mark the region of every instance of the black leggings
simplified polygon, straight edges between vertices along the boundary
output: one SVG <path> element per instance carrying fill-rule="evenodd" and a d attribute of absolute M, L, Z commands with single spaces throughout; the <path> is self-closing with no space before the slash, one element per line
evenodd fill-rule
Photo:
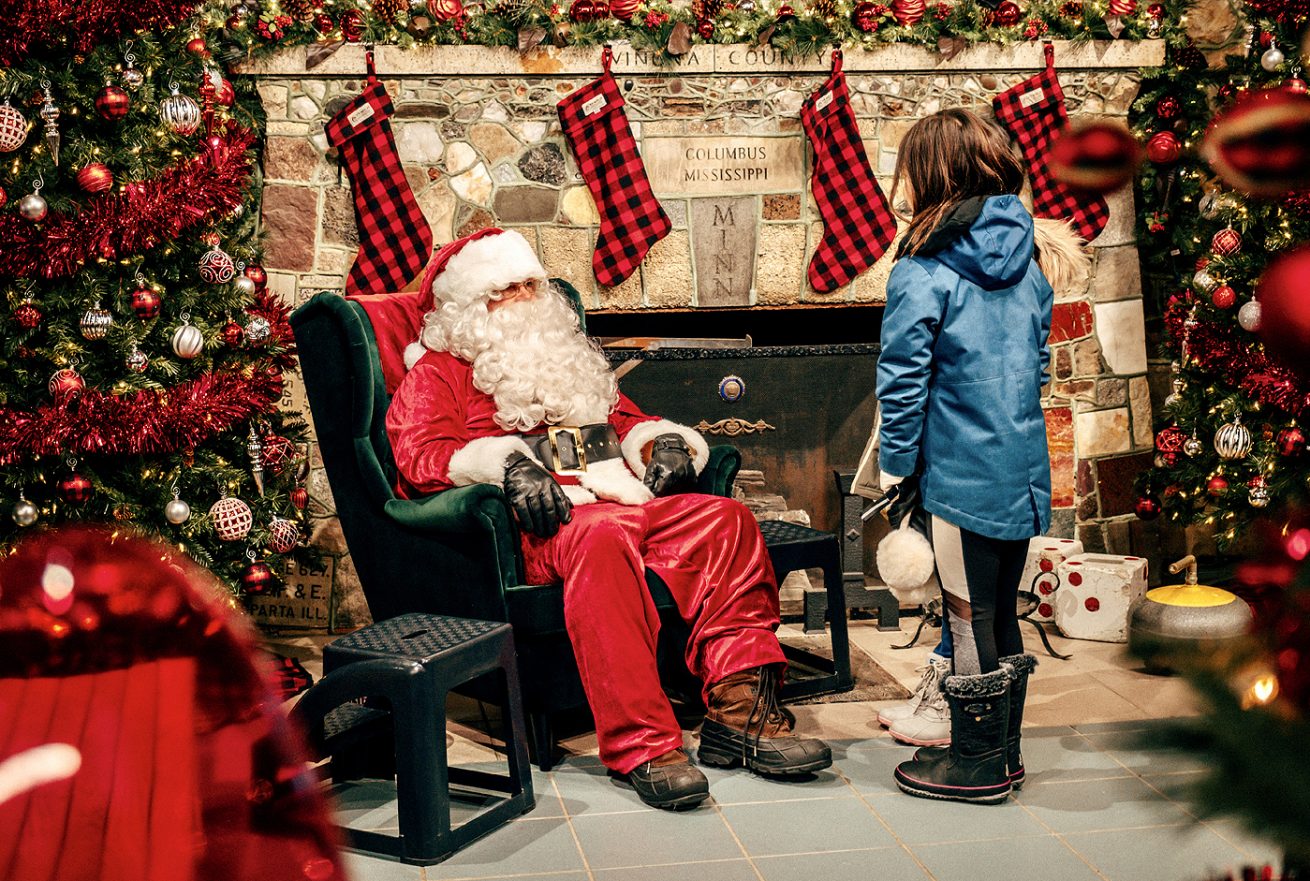
<path fill-rule="evenodd" d="M 999 669 L 998 658 L 1022 653 L 1023 645 L 1017 618 L 1017 595 L 1027 553 L 1028 539 L 1003 540 L 986 537 L 953 525 L 934 515 L 931 522 L 932 543 L 943 594 L 945 613 L 953 640 L 954 673 L 973 676 Z"/>

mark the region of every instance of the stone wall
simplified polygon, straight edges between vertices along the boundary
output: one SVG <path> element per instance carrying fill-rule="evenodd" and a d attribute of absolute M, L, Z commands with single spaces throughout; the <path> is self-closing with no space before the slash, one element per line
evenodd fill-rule
<path fill-rule="evenodd" d="M 737 46 L 699 47 L 671 69 L 620 45 L 615 68 L 632 126 L 673 229 L 628 281 L 612 289 L 595 284 L 590 265 L 599 217 L 558 123 L 554 104 L 598 74 L 599 50 L 547 50 L 531 55 L 474 47 L 439 47 L 409 52 L 379 46 L 377 67 L 396 105 L 394 132 L 408 178 L 439 244 L 492 223 L 517 229 L 536 245 L 550 271 L 576 284 L 591 311 L 623 311 L 883 302 L 890 255 L 842 290 L 819 295 L 805 281 L 805 266 L 823 231 L 809 188 L 810 152 L 799 123 L 799 104 L 827 78 L 827 60 L 785 62 L 773 51 Z M 1044 400 L 1052 449 L 1056 535 L 1079 535 L 1091 550 L 1127 550 L 1132 475 L 1148 462 L 1152 436 L 1134 207 L 1130 189 L 1111 196 L 1111 221 L 1094 244 L 1094 273 L 1088 288 L 1065 295 L 1056 305 L 1052 328 L 1053 381 Z M 349 45 L 309 73 L 302 48 L 251 67 L 268 115 L 263 216 L 271 286 L 296 303 L 321 290 L 341 288 L 357 245 L 350 189 L 338 174 L 323 134 L 323 123 L 362 87 L 362 49 Z M 989 114 L 993 96 L 1035 72 L 1043 63 L 1039 44 L 978 46 L 949 59 L 924 49 L 898 45 L 846 55 L 845 69 L 866 150 L 886 192 L 900 140 L 918 117 L 956 105 Z M 1162 43 L 1056 44 L 1056 63 L 1074 121 L 1101 117 L 1124 118 L 1137 89 L 1137 68 L 1162 62 Z M 769 172 L 744 184 L 687 180 L 689 145 L 750 147 L 748 161 Z M 321 504 L 316 538 L 333 554 L 345 554 L 321 470 L 310 487 Z M 352 579 L 347 559 L 337 562 L 338 582 Z"/>

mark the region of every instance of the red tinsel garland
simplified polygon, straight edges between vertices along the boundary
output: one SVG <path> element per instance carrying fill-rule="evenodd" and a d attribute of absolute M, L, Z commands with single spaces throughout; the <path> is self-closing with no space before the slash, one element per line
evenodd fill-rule
<path fill-rule="evenodd" d="M 37 455 L 170 453 L 192 448 L 246 420 L 273 410 L 283 391 L 282 373 L 274 367 L 257 367 L 249 378 L 237 372 L 207 373 L 194 380 L 163 390 L 152 390 L 117 396 L 89 389 L 69 405 L 48 404 L 27 413 L 0 407 L 0 465 L 8 465 Z"/>
<path fill-rule="evenodd" d="M 198 5 L 197 0 L 14 0 L 4 14 L 4 28 L 0 30 L 0 66 L 11 66 L 36 49 L 65 41 L 72 52 L 84 54 L 102 42 L 123 34 L 146 29 L 163 30 L 182 22 L 192 14 Z"/>
<path fill-rule="evenodd" d="M 1255 339 L 1229 325 L 1201 320 L 1185 331 L 1184 324 L 1192 306 L 1191 300 L 1180 296 L 1170 303 L 1165 312 L 1165 324 L 1171 338 L 1178 349 L 1186 331 L 1189 359 L 1206 370 L 1221 371 L 1233 380 L 1244 393 L 1262 403 L 1277 406 L 1295 417 L 1310 408 L 1310 391 L 1302 386 L 1293 372 L 1268 355 Z"/>
<path fill-rule="evenodd" d="M 76 214 L 50 213 L 46 221 L 37 225 L 11 212 L 0 214 L 0 275 L 53 279 L 71 276 L 88 260 L 98 256 L 109 259 L 137 253 L 178 236 L 187 229 L 208 221 L 215 214 L 228 214 L 242 204 L 243 185 L 249 175 L 250 161 L 247 152 L 254 141 L 254 132 L 238 128 L 228 134 L 214 138 L 201 155 L 184 162 L 151 181 L 130 184 L 120 196 L 94 199 Z"/>
<path fill-rule="evenodd" d="M 1281 21 L 1292 23 L 1304 21 L 1310 16 L 1310 0 L 1246 0 L 1246 6 L 1258 15 Z"/>

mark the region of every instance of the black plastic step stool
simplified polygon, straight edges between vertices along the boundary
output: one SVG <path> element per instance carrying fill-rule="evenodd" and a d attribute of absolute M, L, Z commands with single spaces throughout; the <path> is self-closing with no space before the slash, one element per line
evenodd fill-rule
<path fill-rule="evenodd" d="M 409 614 L 377 622 L 324 647 L 324 677 L 304 694 L 292 713 L 302 719 L 320 756 L 331 756 L 334 783 L 361 777 L 396 777 L 400 836 L 344 828 L 354 848 L 397 857 L 407 863 L 431 866 L 535 805 L 512 631 L 508 624 L 425 614 Z M 486 674 L 499 674 L 504 688 L 505 741 L 509 776 L 447 766 L 445 696 L 454 688 Z M 451 785 L 487 793 L 502 793 L 506 796 L 453 830 L 451 826 Z"/>
<path fill-rule="evenodd" d="M 783 645 L 784 654 L 791 660 L 825 672 L 821 675 L 786 682 L 780 691 L 783 701 L 852 690 L 854 684 L 851 671 L 844 585 L 837 539 L 835 535 L 792 523 L 774 520 L 759 523 L 779 585 L 791 571 L 821 567 L 828 600 L 827 605 L 832 652 L 832 658 L 828 659 L 794 647 Z"/>

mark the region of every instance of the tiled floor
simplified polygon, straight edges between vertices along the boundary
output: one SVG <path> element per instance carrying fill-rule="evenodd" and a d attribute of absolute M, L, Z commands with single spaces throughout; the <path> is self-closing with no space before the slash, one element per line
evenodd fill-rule
<path fill-rule="evenodd" d="M 1224 821 L 1201 821 L 1184 796 L 1185 785 L 1200 769 L 1188 758 L 1147 750 L 1138 741 L 1156 719 L 1188 714 L 1193 708 L 1183 683 L 1135 671 L 1118 646 L 1055 639 L 1057 648 L 1075 654 L 1067 663 L 1045 657 L 1035 637 L 1028 647 L 1043 660 L 1031 684 L 1024 751 L 1030 782 L 1002 807 L 971 806 L 909 798 L 895 789 L 890 771 L 912 751 L 894 744 L 874 722 L 877 703 L 837 703 L 797 707 L 804 730 L 826 737 L 834 747 L 835 767 L 807 783 L 775 783 L 738 771 L 706 770 L 714 797 L 697 811 L 673 815 L 644 807 L 630 789 L 609 777 L 595 757 L 594 736 L 584 735 L 564 743 L 572 755 L 550 773 L 535 773 L 537 808 L 437 866 L 421 869 L 352 852 L 347 864 L 355 881 L 402 879 L 544 879 L 750 881 L 877 879 L 881 881 L 1198 881 L 1247 863 L 1278 862 L 1276 851 Z M 889 649 L 906 634 L 882 633 L 863 621 L 853 625 L 853 640 L 910 688 L 918 681 L 913 669 L 933 642 L 903 653 Z M 360 828 L 396 830 L 396 813 L 385 786 L 354 786 L 341 802 L 342 820 Z M 452 761 L 479 763 L 495 757 L 470 728 L 450 736 Z"/>

